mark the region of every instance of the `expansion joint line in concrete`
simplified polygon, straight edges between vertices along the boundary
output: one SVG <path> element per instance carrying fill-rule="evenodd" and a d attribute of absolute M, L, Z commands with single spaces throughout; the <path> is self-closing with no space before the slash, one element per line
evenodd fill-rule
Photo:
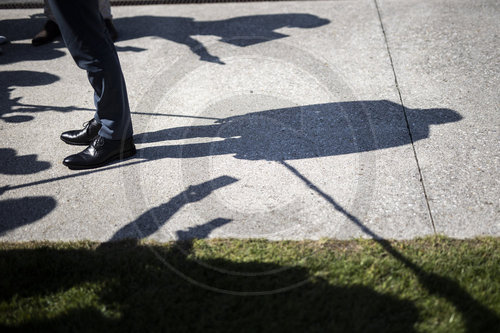
<path fill-rule="evenodd" d="M 381 14 L 377 0 L 373 0 L 376 8 L 382 33 L 383 34 L 386 47 L 392 70 L 396 87 L 401 105 L 405 120 L 410 140 L 419 175 L 420 181 L 425 199 L 426 204 L 428 211 L 429 216 L 432 226 L 434 233 L 437 234 L 436 229 L 425 185 L 423 175 L 418 158 L 410 126 L 406 109 L 402 97 L 393 60 L 392 57 L 387 37 L 383 23 Z"/>

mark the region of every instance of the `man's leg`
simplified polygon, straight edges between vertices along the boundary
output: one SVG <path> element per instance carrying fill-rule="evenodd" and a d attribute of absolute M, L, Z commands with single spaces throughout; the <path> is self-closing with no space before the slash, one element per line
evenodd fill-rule
<path fill-rule="evenodd" d="M 107 32 L 102 18 L 99 12 L 97 0 L 49 0 L 49 4 L 60 28 L 64 40 L 73 58 L 78 66 L 87 71 L 89 80 L 94 90 L 94 100 L 96 108 L 95 120 L 102 125 L 98 133 L 105 141 L 131 142 L 133 132 L 126 88 L 118 57 L 112 41 Z M 102 155 L 99 163 L 86 165 L 77 165 L 76 168 L 81 168 L 101 166 L 107 162 L 102 160 Z"/>

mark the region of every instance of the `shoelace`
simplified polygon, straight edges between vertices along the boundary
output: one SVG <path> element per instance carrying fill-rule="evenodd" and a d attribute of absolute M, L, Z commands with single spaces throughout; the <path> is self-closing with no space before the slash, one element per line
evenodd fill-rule
<path fill-rule="evenodd" d="M 92 145 L 95 149 L 96 148 L 100 147 L 104 145 L 104 138 L 99 135 L 93 140 Z"/>
<path fill-rule="evenodd" d="M 88 133 L 90 126 L 90 124 L 92 120 L 90 120 L 88 121 L 83 123 L 82 125 L 83 127 L 86 131 Z"/>
<path fill-rule="evenodd" d="M 91 123 L 95 120 L 93 119 L 92 119 L 88 121 L 83 123 L 82 125 L 88 135 L 91 125 L 92 125 Z"/>

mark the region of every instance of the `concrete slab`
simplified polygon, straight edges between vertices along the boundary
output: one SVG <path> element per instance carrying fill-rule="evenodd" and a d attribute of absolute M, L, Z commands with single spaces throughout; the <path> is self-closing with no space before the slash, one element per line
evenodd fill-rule
<path fill-rule="evenodd" d="M 76 68 L 60 42 L 34 49 L 28 44 L 31 37 L 41 25 L 40 19 L 28 19 L 36 10 L 5 11 L 2 27 L 13 41 L 1 58 L 3 94 L 0 129 L 2 153 L 1 240 L 65 240 L 88 239 L 102 241 L 133 237 L 166 240 L 195 237 L 263 237 L 271 239 L 302 239 L 367 237 L 410 238 L 433 233 L 419 176 L 374 1 L 296 2 L 125 7 L 112 8 L 121 38 L 116 43 L 128 85 L 138 148 L 137 157 L 98 170 L 77 172 L 67 170 L 60 162 L 65 156 L 79 150 L 58 140 L 60 131 L 75 128 L 93 116 L 92 95 L 84 73 Z M 414 113 L 435 115 L 415 122 L 422 134 L 418 140 L 428 140 L 430 126 L 437 117 L 444 123 L 460 121 L 460 114 L 444 105 L 415 106 Z"/>
<path fill-rule="evenodd" d="M 413 134 L 418 137 L 422 134 L 428 138 L 415 142 L 416 149 L 423 175 L 437 232 L 454 237 L 472 237 L 480 235 L 500 235 L 500 148 L 500 100 L 499 96 L 500 78 L 500 3 L 494 0 L 464 1 L 427 0 L 421 1 L 399 1 L 383 0 L 379 3 L 404 102 L 410 108 L 442 107 L 455 110 L 464 118 L 460 121 L 432 126 L 429 134 L 421 132 L 417 125 L 429 115 L 408 110 L 408 114 Z"/>

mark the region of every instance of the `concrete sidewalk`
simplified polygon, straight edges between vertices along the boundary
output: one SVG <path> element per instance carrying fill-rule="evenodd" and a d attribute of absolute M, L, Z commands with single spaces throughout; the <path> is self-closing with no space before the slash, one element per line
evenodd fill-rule
<path fill-rule="evenodd" d="M 136 157 L 93 171 L 69 171 L 60 161 L 82 148 L 65 145 L 59 138 L 61 131 L 78 128 L 93 116 L 92 92 L 85 73 L 77 68 L 61 42 L 34 48 L 29 42 L 44 23 L 38 9 L 2 10 L 0 32 L 11 39 L 0 58 L 0 240 L 116 240 L 129 237 L 167 240 L 197 237 L 221 237 L 287 239 L 374 237 L 405 239 L 437 233 L 460 238 L 485 235 L 500 236 L 499 136 L 500 120 L 500 2 L 493 0 L 468 1 L 420 0 L 337 1 L 239 3 L 114 7 L 113 12 L 120 37 L 116 44 L 127 81 L 138 150 Z"/>

